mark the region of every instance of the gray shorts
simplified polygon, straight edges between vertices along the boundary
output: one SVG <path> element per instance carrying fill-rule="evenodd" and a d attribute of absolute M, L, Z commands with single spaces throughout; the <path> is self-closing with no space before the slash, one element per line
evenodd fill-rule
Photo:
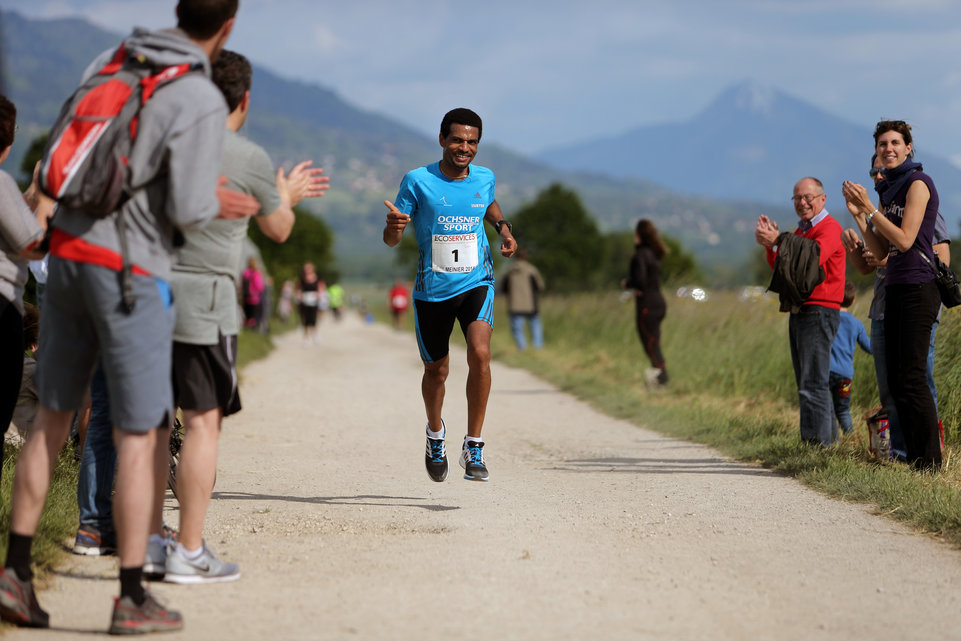
<path fill-rule="evenodd" d="M 36 376 L 39 399 L 43 406 L 56 411 L 73 411 L 80 406 L 98 357 L 102 358 L 110 402 L 110 416 L 115 427 L 132 432 L 145 432 L 156 427 L 171 425 L 173 413 L 171 374 L 172 335 L 175 313 L 167 284 L 151 277 L 134 275 L 135 308 L 128 314 L 122 310 L 120 273 L 104 267 L 51 257 L 40 330 L 40 348 Z"/>

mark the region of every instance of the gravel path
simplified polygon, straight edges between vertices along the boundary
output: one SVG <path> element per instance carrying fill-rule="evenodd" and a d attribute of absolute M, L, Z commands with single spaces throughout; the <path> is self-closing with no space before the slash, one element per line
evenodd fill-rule
<path fill-rule="evenodd" d="M 466 419 L 464 351 L 453 350 L 446 413 L 453 470 L 445 484 L 431 483 L 423 467 L 423 412 L 419 385 L 421 368 L 412 336 L 348 317 L 340 325 L 323 324 L 320 345 L 305 345 L 298 334 L 283 335 L 271 357 L 248 367 L 242 376 L 243 412 L 225 423 L 215 499 L 208 518 L 207 541 L 222 557 L 240 563 L 244 575 L 235 583 L 200 586 L 157 585 L 154 592 L 185 615 L 186 629 L 165 639 L 466 639 L 772 639 L 797 640 L 961 638 L 961 553 L 857 506 L 827 499 L 792 480 L 724 458 L 709 448 L 670 438 L 603 415 L 524 372 L 495 364 L 486 433 L 490 483 L 464 482 L 455 461 Z M 116 560 L 72 557 L 40 598 L 55 627 L 49 631 L 13 630 L 9 639 L 64 639 L 105 631 L 116 586 Z M 168 503 L 167 521 L 176 525 L 176 506 Z"/>

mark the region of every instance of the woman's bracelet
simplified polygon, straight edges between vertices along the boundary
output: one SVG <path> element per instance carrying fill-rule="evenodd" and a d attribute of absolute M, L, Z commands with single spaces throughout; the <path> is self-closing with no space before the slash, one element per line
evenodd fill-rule
<path fill-rule="evenodd" d="M 870 222 L 875 215 L 879 213 L 879 211 L 876 207 L 871 213 L 866 216 L 866 222 Z"/>

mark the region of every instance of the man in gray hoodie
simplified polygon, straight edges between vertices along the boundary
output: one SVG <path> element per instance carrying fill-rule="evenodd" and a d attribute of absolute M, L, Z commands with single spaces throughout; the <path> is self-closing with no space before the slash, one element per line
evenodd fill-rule
<path fill-rule="evenodd" d="M 181 0 L 177 6 L 178 28 L 161 31 L 136 30 L 123 44 L 128 53 L 159 68 L 184 64 L 200 69 L 158 89 L 140 113 L 137 138 L 128 160 L 129 184 L 138 186 L 118 211 L 102 219 L 83 211 L 63 209 L 54 217 L 45 308 L 40 327 L 44 343 L 36 373 L 41 406 L 32 431 L 20 454 L 14 482 L 8 555 L 0 576 L 0 619 L 20 625 L 47 628 L 50 619 L 37 602 L 31 581 L 30 551 L 58 454 L 67 437 L 73 412 L 79 406 L 97 359 L 101 359 L 109 391 L 118 456 L 114 513 L 120 562 L 120 597 L 116 599 L 110 633 L 137 633 L 180 629 L 183 623 L 179 613 L 165 609 L 144 590 L 141 576 L 154 506 L 162 502 L 167 466 L 167 445 L 173 414 L 171 382 L 171 340 L 174 316 L 169 284 L 174 249 L 182 232 L 201 227 L 215 217 L 248 217 L 258 210 L 256 199 L 222 188 L 219 172 L 227 111 L 222 97 L 210 80 L 210 63 L 223 47 L 233 27 L 238 0 Z M 132 266 L 133 309 L 124 309 L 121 270 L 125 258 Z M 88 76 L 103 67 L 114 54 L 107 51 L 88 68 Z M 120 228 L 125 228 L 126 242 L 121 243 Z"/>

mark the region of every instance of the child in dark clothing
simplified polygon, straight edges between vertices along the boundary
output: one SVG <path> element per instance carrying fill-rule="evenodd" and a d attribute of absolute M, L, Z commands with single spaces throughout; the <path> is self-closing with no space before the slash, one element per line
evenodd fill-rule
<path fill-rule="evenodd" d="M 844 296 L 841 304 L 840 323 L 831 351 L 829 382 L 836 419 L 844 433 L 850 433 L 853 428 L 850 410 L 850 398 L 851 384 L 854 374 L 853 358 L 857 344 L 867 353 L 871 353 L 870 342 L 863 323 L 847 311 L 855 299 L 856 295 L 855 286 L 849 281 L 845 283 Z"/>

